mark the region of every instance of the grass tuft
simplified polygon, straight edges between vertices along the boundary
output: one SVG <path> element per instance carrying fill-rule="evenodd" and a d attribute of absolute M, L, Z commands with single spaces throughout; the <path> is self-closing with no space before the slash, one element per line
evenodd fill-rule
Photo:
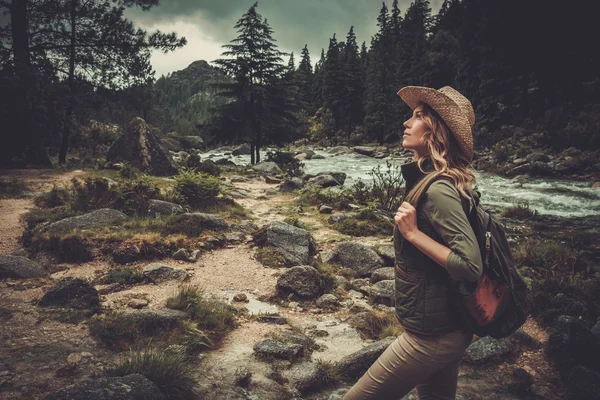
<path fill-rule="evenodd" d="M 530 205 L 526 202 L 520 202 L 516 204 L 503 210 L 501 214 L 503 217 L 519 219 L 530 219 L 534 218 L 538 216 L 537 210 L 530 208 Z"/>
<path fill-rule="evenodd" d="M 15 178 L 8 180 L 4 179 L 0 179 L 0 198 L 15 198 L 24 197 L 29 191 L 29 189 L 25 182 L 22 181 Z"/>

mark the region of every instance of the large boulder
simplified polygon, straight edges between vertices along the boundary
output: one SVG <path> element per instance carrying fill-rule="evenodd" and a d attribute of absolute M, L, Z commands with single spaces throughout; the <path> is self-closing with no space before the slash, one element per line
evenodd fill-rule
<path fill-rule="evenodd" d="M 231 154 L 234 156 L 243 155 L 250 155 L 251 153 L 251 148 L 249 144 L 245 143 L 241 145 L 233 150 L 232 150 Z"/>
<path fill-rule="evenodd" d="M 117 224 L 127 219 L 127 216 L 123 213 L 117 210 L 104 208 L 106 209 L 99 209 L 82 215 L 66 218 L 50 224 L 41 229 L 41 233 L 54 234 L 59 234 L 66 233 L 75 229 L 88 229 L 105 227 Z"/>
<path fill-rule="evenodd" d="M 509 338 L 501 339 L 496 339 L 489 337 L 484 337 L 477 340 L 468 347 L 465 354 L 465 361 L 475 364 L 480 364 L 492 361 L 499 361 L 505 358 L 515 347 Z"/>
<path fill-rule="evenodd" d="M 269 161 L 267 162 L 261 162 L 253 166 L 252 169 L 256 172 L 264 176 L 282 175 L 284 173 L 279 166 L 274 162 Z"/>
<path fill-rule="evenodd" d="M 67 308 L 86 311 L 83 315 L 91 315 L 100 310 L 100 298 L 96 289 L 86 280 L 78 278 L 64 278 L 57 284 L 44 294 L 38 305 L 44 307 L 56 307 Z"/>
<path fill-rule="evenodd" d="M 318 297 L 321 292 L 321 277 L 318 271 L 313 267 L 304 265 L 293 267 L 285 271 L 278 277 L 277 284 L 277 289 L 284 293 L 292 292 L 301 297 L 312 299 Z"/>
<path fill-rule="evenodd" d="M 224 231 L 229 229 L 229 226 L 226 221 L 222 218 L 218 216 L 212 214 L 202 213 L 183 213 L 179 218 L 178 223 L 181 224 L 185 222 L 202 228 L 202 229 L 216 231 Z"/>
<path fill-rule="evenodd" d="M 124 134 L 116 140 L 110 148 L 107 155 L 107 160 L 112 163 L 119 162 L 128 162 L 133 166 L 146 173 L 153 175 L 165 176 L 176 174 L 177 170 L 173 165 L 169 156 L 156 137 L 151 131 L 149 126 L 142 118 L 136 117 L 127 126 Z"/>
<path fill-rule="evenodd" d="M 164 264 L 158 263 L 152 263 L 145 267 L 142 273 L 145 280 L 155 283 L 159 283 L 170 280 L 183 281 L 189 277 L 189 273 L 187 271 L 180 269 L 176 269 Z"/>
<path fill-rule="evenodd" d="M 346 173 L 342 172 L 321 172 L 316 175 L 317 176 L 326 175 L 330 175 L 341 185 L 343 185 L 346 179 L 347 175 Z"/>
<path fill-rule="evenodd" d="M 292 360 L 302 355 L 303 347 L 302 345 L 293 343 L 286 343 L 273 339 L 265 339 L 258 342 L 252 347 L 257 357 L 265 359 L 275 358 L 278 359 Z"/>
<path fill-rule="evenodd" d="M 355 152 L 362 155 L 371 156 L 375 153 L 376 149 L 376 148 L 368 146 L 355 146 L 354 149 Z"/>
<path fill-rule="evenodd" d="M 382 280 L 377 282 L 373 285 L 368 288 L 369 295 L 375 303 L 391 306 L 394 304 L 395 294 L 395 284 L 393 280 Z"/>
<path fill-rule="evenodd" d="M 355 380 L 361 377 L 385 350 L 396 338 L 394 337 L 388 337 L 386 338 L 371 344 L 362 349 L 343 358 L 337 364 L 341 374 L 346 378 L 350 380 Z"/>
<path fill-rule="evenodd" d="M 286 179 L 284 182 L 280 184 L 279 188 L 280 192 L 285 193 L 292 192 L 292 191 L 301 189 L 304 187 L 304 183 L 302 179 L 295 177 L 294 177 L 290 179 Z"/>
<path fill-rule="evenodd" d="M 310 263 L 311 257 L 314 253 L 315 249 L 315 245 L 314 240 L 308 231 L 282 222 L 277 221 L 270 224 L 266 230 L 265 237 L 265 245 L 274 247 L 279 253 L 283 255 L 287 262 L 292 265 L 305 265 Z"/>
<path fill-rule="evenodd" d="M 174 203 L 165 201 L 152 199 L 153 200 L 149 200 L 148 212 L 148 216 L 154 218 L 158 218 L 176 214 L 183 214 L 185 211 L 182 206 Z"/>
<path fill-rule="evenodd" d="M 204 144 L 204 140 L 201 138 L 202 137 L 189 135 L 190 136 L 182 136 L 178 137 L 179 141 L 180 141 L 183 148 L 188 149 L 198 149 L 202 148 Z"/>
<path fill-rule="evenodd" d="M 16 279 L 48 277 L 49 273 L 36 262 L 24 257 L 18 256 L 0 256 L 0 279 L 9 278 Z"/>
<path fill-rule="evenodd" d="M 309 183 L 313 185 L 325 188 L 330 187 L 336 186 L 340 186 L 341 184 L 331 175 L 320 175 L 309 179 L 308 182 Z"/>
<path fill-rule="evenodd" d="M 52 393 L 44 397 L 43 400 L 150 400 L 166 400 L 166 397 L 159 390 L 154 383 L 141 374 L 132 374 L 122 377 L 109 377 L 89 380 L 72 385 Z"/>
<path fill-rule="evenodd" d="M 355 271 L 358 276 L 368 276 L 375 270 L 384 266 L 384 263 L 381 257 L 372 249 L 360 243 L 354 242 L 341 242 L 336 245 L 337 261 L 343 266 L 349 268 Z"/>
<path fill-rule="evenodd" d="M 600 338 L 596 335 L 580 321 L 576 318 L 562 315 L 556 321 L 549 339 L 547 350 L 549 355 L 556 361 L 558 365 L 567 365 L 572 362 L 595 370 L 600 371 L 600 359 L 597 354 L 600 354 Z"/>

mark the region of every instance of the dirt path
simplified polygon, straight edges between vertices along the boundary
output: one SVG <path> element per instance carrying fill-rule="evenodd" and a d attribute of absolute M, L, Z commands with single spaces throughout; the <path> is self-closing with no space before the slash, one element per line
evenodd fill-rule
<path fill-rule="evenodd" d="M 22 181 L 27 185 L 31 192 L 24 198 L 16 198 L 0 199 L 0 255 L 8 255 L 20 249 L 18 241 L 22 233 L 23 228 L 19 218 L 34 207 L 33 198 L 40 193 L 50 190 L 54 185 L 58 186 L 62 186 L 68 183 L 74 177 L 86 174 L 82 171 L 68 171 L 21 169 L 19 170 L 0 170 L 0 178 L 7 179 L 17 179 Z"/>

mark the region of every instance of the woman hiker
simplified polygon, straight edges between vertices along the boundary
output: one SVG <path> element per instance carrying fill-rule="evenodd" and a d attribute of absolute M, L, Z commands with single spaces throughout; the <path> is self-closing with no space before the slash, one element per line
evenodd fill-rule
<path fill-rule="evenodd" d="M 413 161 L 401 167 L 406 187 L 406 197 L 395 215 L 394 242 L 396 263 L 395 270 L 395 312 L 404 330 L 342 399 L 399 400 L 416 386 L 420 399 L 455 399 L 459 365 L 473 335 L 453 310 L 449 298 L 451 286 L 467 285 L 478 280 L 482 272 L 482 261 L 478 243 L 464 210 L 472 203 L 475 177 L 470 164 L 473 157 L 473 142 L 472 129 L 475 119 L 473 108 L 469 100 L 448 85 L 438 90 L 424 87 L 409 86 L 401 89 L 398 94 L 413 111 L 411 118 L 404 123 L 403 147 L 414 151 Z"/>

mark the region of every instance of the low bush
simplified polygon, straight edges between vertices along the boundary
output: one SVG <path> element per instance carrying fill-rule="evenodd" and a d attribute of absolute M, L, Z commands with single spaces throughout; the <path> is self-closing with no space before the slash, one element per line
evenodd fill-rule
<path fill-rule="evenodd" d="M 91 319 L 88 324 L 90 335 L 98 340 L 108 347 L 114 350 L 122 350 L 134 344 L 137 339 L 142 335 L 135 321 L 124 313 L 111 311 L 101 316 L 97 316 Z"/>
<path fill-rule="evenodd" d="M 49 222 L 47 223 L 55 222 L 62 219 L 78 215 L 78 213 L 65 206 L 60 207 L 44 209 L 33 209 L 28 212 L 21 217 L 21 219 L 25 224 L 27 229 L 34 229 L 38 225 L 42 223 Z"/>
<path fill-rule="evenodd" d="M 70 203 L 70 194 L 68 190 L 64 188 L 60 188 L 54 185 L 50 191 L 43 193 L 35 198 L 34 203 L 37 207 L 42 208 L 54 208 L 64 206 Z"/>
<path fill-rule="evenodd" d="M 98 209 L 105 208 L 113 208 L 119 196 L 117 191 L 111 189 L 108 179 L 97 177 L 88 177 L 82 181 L 75 178 L 71 179 L 73 192 L 70 198 L 71 202 L 70 206 L 74 211 L 83 212 L 87 212 Z"/>
<path fill-rule="evenodd" d="M 383 216 L 377 214 L 374 210 L 364 209 L 366 210 L 361 210 L 355 218 L 348 218 L 339 223 L 334 224 L 333 228 L 344 234 L 357 237 L 368 236 L 389 236 L 392 234 L 393 224 Z"/>
<path fill-rule="evenodd" d="M 302 175 L 304 170 L 304 163 L 301 161 L 294 158 L 294 154 L 290 152 L 274 151 L 270 151 L 266 153 L 265 161 L 275 162 L 284 172 L 287 175 L 291 177 L 298 177 Z"/>
<path fill-rule="evenodd" d="M 525 202 L 521 202 L 514 205 L 503 210 L 501 214 L 503 217 L 521 219 L 531 219 L 537 217 L 538 213 L 537 210 L 530 208 L 529 203 Z"/>
<path fill-rule="evenodd" d="M 339 368 L 335 362 L 328 361 L 320 359 L 316 359 L 316 365 L 318 371 L 320 371 L 316 374 L 317 378 L 317 385 L 319 389 L 337 383 L 342 380 L 342 374 Z"/>
<path fill-rule="evenodd" d="M 402 328 L 396 319 L 394 311 L 384 312 L 386 311 L 372 310 L 367 312 L 366 318 L 350 320 L 350 324 L 366 339 L 375 339 L 379 340 L 389 336 L 397 336 L 402 332 Z"/>
<path fill-rule="evenodd" d="M 28 186 L 23 181 L 13 178 L 9 180 L 5 179 L 0 179 L 0 198 L 13 198 L 22 197 L 27 194 L 29 190 Z"/>
<path fill-rule="evenodd" d="M 142 374 L 156 385 L 159 390 L 164 394 L 167 399 L 174 400 L 196 399 L 200 397 L 195 387 L 195 380 L 196 366 L 187 360 L 185 354 L 181 354 L 163 349 L 148 349 L 137 351 L 131 351 L 127 358 L 121 360 L 115 368 L 109 371 L 109 375 L 116 376 L 124 376 L 136 373 Z"/>
<path fill-rule="evenodd" d="M 524 239 L 518 244 L 514 250 L 514 259 L 518 266 L 528 266 L 540 271 L 550 271 L 556 269 L 560 269 L 564 271 L 573 272 L 577 259 L 577 251 L 550 240 L 528 239 Z"/>
<path fill-rule="evenodd" d="M 122 167 L 119 170 L 119 174 L 118 172 L 119 177 L 123 178 L 124 179 L 136 179 L 141 173 L 141 171 L 135 167 L 128 163 L 124 163 Z"/>
<path fill-rule="evenodd" d="M 388 161 L 383 169 L 381 164 L 371 170 L 370 175 L 373 181 L 367 184 L 360 180 L 353 185 L 353 195 L 354 199 L 364 205 L 372 203 L 379 209 L 390 212 L 395 212 L 399 206 L 404 192 L 404 181 L 402 176 L 400 167 Z"/>
<path fill-rule="evenodd" d="M 196 167 L 195 168 L 197 172 L 200 172 L 217 177 L 221 174 L 221 168 L 213 161 L 209 159 L 210 160 L 205 160 L 203 161 Z"/>
<path fill-rule="evenodd" d="M 70 262 L 74 263 L 85 262 L 92 260 L 92 255 L 90 243 L 87 239 L 75 233 L 61 236 L 55 235 L 45 236 L 42 238 L 38 238 L 38 242 L 43 248 L 56 256 L 60 262 Z"/>
<path fill-rule="evenodd" d="M 205 333 L 210 342 L 217 343 L 230 331 L 235 327 L 234 311 L 225 304 L 215 301 L 204 299 L 202 291 L 198 288 L 193 286 L 183 286 L 176 295 L 167 299 L 166 306 L 169 308 L 183 311 L 189 314 L 192 321 L 196 322 L 198 329 Z"/>
<path fill-rule="evenodd" d="M 175 195 L 181 199 L 186 204 L 195 209 L 199 209 L 214 201 L 221 191 L 219 178 L 200 172 L 196 172 L 192 170 L 182 169 L 175 178 L 175 182 L 173 188 Z"/>
<path fill-rule="evenodd" d="M 326 188 L 326 189 L 310 185 L 300 190 L 299 204 L 303 206 L 308 206 L 328 205 L 338 210 L 343 210 L 348 209 L 349 205 L 354 201 L 351 191 L 347 189 L 343 190 Z"/>

